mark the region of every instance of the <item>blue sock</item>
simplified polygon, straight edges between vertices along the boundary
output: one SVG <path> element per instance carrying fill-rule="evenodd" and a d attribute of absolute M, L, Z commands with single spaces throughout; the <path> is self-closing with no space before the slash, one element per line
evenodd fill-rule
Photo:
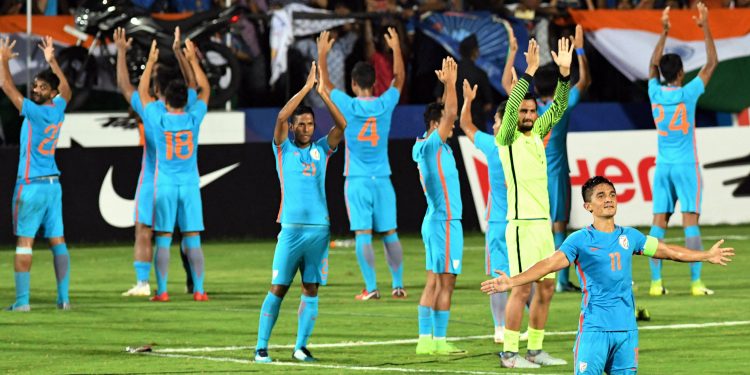
<path fill-rule="evenodd" d="M 660 259 L 655 259 L 651 258 L 649 262 L 651 271 L 651 280 L 654 281 L 661 280 L 661 276 L 662 262 Z M 657 226 L 653 225 L 650 230 L 649 235 L 656 238 L 660 241 L 663 241 L 665 236 L 665 229 Z"/>
<path fill-rule="evenodd" d="M 558 277 L 557 282 L 559 284 L 565 284 L 569 283 L 569 266 L 560 270 L 557 276 Z M 553 232 L 553 234 L 555 249 L 559 249 L 565 239 L 565 232 Z"/>
<path fill-rule="evenodd" d="M 30 272 L 15 272 L 16 302 L 15 300 L 14 306 L 18 307 L 19 306 L 29 305 L 30 289 Z"/>
<path fill-rule="evenodd" d="M 433 331 L 433 327 L 432 308 L 427 306 L 418 305 L 418 311 L 419 333 L 420 336 L 425 335 L 432 335 Z"/>
<path fill-rule="evenodd" d="M 392 288 L 404 288 L 403 279 L 403 250 L 397 233 L 394 233 L 384 236 L 383 239 L 385 250 L 386 259 L 392 276 Z"/>
<path fill-rule="evenodd" d="M 148 283 L 151 269 L 151 262 L 134 261 L 133 265 L 135 270 L 137 282 Z"/>
<path fill-rule="evenodd" d="M 68 250 L 65 243 L 61 243 L 51 247 L 57 284 L 57 303 L 69 303 L 69 286 L 70 260 Z"/>
<path fill-rule="evenodd" d="M 376 275 L 374 261 L 374 254 L 372 246 L 372 234 L 358 234 L 355 236 L 356 248 L 356 254 L 359 266 L 365 282 L 366 291 L 371 292 L 377 289 Z"/>
<path fill-rule="evenodd" d="M 446 338 L 450 312 L 449 310 L 433 310 L 434 330 L 433 338 L 438 339 L 442 339 Z"/>
<path fill-rule="evenodd" d="M 700 230 L 698 226 L 694 226 L 684 227 L 685 240 L 685 244 L 688 249 L 697 250 L 703 250 Z M 702 266 L 702 262 L 690 262 L 691 281 L 694 282 L 700 280 Z"/>
<path fill-rule="evenodd" d="M 297 338 L 295 346 L 295 350 L 299 349 L 306 346 L 309 338 L 312 333 L 318 314 L 318 296 L 313 297 L 302 295 L 298 312 L 298 327 Z"/>
<path fill-rule="evenodd" d="M 277 319 L 282 299 L 269 292 L 268 292 L 262 305 L 260 313 L 257 344 L 256 345 L 256 349 L 268 349 L 268 342 L 273 328 Z"/>
<path fill-rule="evenodd" d="M 170 248 L 172 240 L 172 236 L 156 236 L 156 250 L 154 253 L 154 262 L 156 271 L 157 287 L 157 294 L 161 294 L 167 292 L 167 284 L 170 253 Z"/>
<path fill-rule="evenodd" d="M 189 262 L 191 275 L 193 282 L 193 293 L 204 293 L 204 286 L 203 288 L 205 274 L 204 271 L 204 257 L 201 245 L 201 241 L 200 234 L 196 236 L 183 237 L 182 244 L 182 248 L 186 253 Z"/>

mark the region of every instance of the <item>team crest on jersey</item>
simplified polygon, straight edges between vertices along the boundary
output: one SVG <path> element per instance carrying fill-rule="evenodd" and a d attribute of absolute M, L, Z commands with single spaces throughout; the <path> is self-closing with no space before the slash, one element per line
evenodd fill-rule
<path fill-rule="evenodd" d="M 629 243 L 628 239 L 625 235 L 621 235 L 618 239 L 619 243 L 622 248 L 627 250 L 629 247 Z"/>
<path fill-rule="evenodd" d="M 320 160 L 320 153 L 318 149 L 317 148 L 313 148 L 310 152 L 312 159 L 317 161 Z"/>
<path fill-rule="evenodd" d="M 587 367 L 587 362 L 585 362 L 581 361 L 580 363 L 579 361 L 579 372 L 583 373 L 584 372 L 586 371 Z"/>

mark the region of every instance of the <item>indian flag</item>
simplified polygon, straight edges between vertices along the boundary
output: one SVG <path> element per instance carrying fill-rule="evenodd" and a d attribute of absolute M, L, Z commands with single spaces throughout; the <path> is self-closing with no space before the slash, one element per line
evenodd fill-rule
<path fill-rule="evenodd" d="M 587 39 L 598 51 L 624 75 L 634 81 L 648 79 L 650 58 L 661 32 L 661 11 L 653 10 L 598 10 L 596 11 L 571 11 L 572 15 L 576 22 L 582 26 L 587 33 Z M 750 9 L 710 9 L 709 14 L 709 23 L 718 53 L 719 65 L 699 102 L 700 107 L 717 111 L 738 112 L 750 105 Z M 697 10 L 671 10 L 670 15 L 671 27 L 667 39 L 664 53 L 676 53 L 682 58 L 687 80 L 695 76 L 706 61 L 706 51 L 702 29 L 698 27 L 692 17 L 697 15 Z"/>

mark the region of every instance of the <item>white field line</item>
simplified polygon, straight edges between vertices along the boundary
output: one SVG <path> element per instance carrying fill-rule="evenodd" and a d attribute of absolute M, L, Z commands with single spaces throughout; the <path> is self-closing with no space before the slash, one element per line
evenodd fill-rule
<path fill-rule="evenodd" d="M 510 374 L 512 373 L 459 370 L 423 369 L 412 368 L 392 367 L 358 366 L 334 365 L 304 363 L 290 362 L 277 362 L 258 364 L 260 366 L 280 366 L 310 368 L 337 369 L 355 371 L 401 372 L 404 373 L 433 373 L 454 374 L 487 375 Z M 224 362 L 244 364 L 252 364 L 256 362 L 250 360 L 233 358 L 204 356 L 177 354 L 166 354 L 165 353 L 142 353 L 150 356 L 205 360 L 219 362 Z M 514 372 L 515 375 L 537 375 L 535 374 L 523 374 Z M 561 375 L 559 374 L 544 374 L 547 375 Z"/>
<path fill-rule="evenodd" d="M 329 348 L 352 347 L 374 346 L 408 344 L 416 344 L 418 339 L 401 339 L 399 340 L 377 341 L 362 341 L 314 344 L 309 345 L 310 349 L 317 348 Z M 697 328 L 720 327 L 746 325 L 750 325 L 750 321 L 729 321 L 727 322 L 720 322 L 698 323 L 644 326 L 638 328 L 641 330 L 655 330 L 678 329 Z M 248 350 L 254 350 L 255 346 L 229 346 L 225 347 L 206 347 L 184 348 L 165 348 L 155 349 L 153 353 L 179 353 L 210 352 L 225 351 Z M 488 339 L 493 337 L 493 335 L 479 335 L 475 336 L 451 337 L 447 341 L 460 341 L 484 339 Z M 558 336 L 575 335 L 578 331 L 555 331 L 551 332 L 545 332 L 545 336 Z M 269 349 L 292 349 L 295 345 L 270 345 Z"/>

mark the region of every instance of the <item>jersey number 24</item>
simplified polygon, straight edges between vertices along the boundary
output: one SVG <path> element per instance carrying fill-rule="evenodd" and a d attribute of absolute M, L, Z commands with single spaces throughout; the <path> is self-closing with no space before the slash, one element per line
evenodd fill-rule
<path fill-rule="evenodd" d="M 669 130 L 676 131 L 682 131 L 683 134 L 688 134 L 690 124 L 687 118 L 687 109 L 685 103 L 679 103 L 676 107 L 675 111 L 669 123 Z M 654 120 L 657 127 L 658 133 L 661 136 L 666 136 L 669 134 L 664 131 L 658 130 L 658 124 L 664 119 L 665 115 L 663 106 L 659 104 L 652 104 L 652 110 L 658 110 L 658 115 L 654 115 Z"/>

